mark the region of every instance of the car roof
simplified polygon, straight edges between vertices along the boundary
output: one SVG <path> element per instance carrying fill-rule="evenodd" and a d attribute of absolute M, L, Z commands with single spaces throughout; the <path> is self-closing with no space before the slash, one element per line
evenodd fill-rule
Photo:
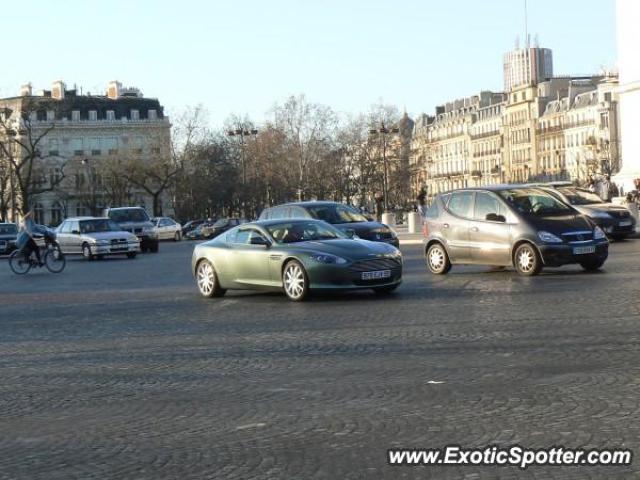
<path fill-rule="evenodd" d="M 94 220 L 111 220 L 107 217 L 102 217 L 82 216 L 79 216 L 75 217 L 70 217 L 63 220 L 66 221 L 75 221 Z"/>
<path fill-rule="evenodd" d="M 132 206 L 128 207 L 111 207 L 104 209 L 107 210 L 117 210 L 134 209 L 139 209 L 146 210 L 142 207 L 138 206 Z"/>
<path fill-rule="evenodd" d="M 239 226 L 244 227 L 254 225 L 258 226 L 265 227 L 276 224 L 285 223 L 299 223 L 318 222 L 327 223 L 323 221 L 315 219 L 294 218 L 288 219 L 279 219 L 259 220 L 242 224 Z"/>
<path fill-rule="evenodd" d="M 17 225 L 16 223 L 12 222 L 0 222 L 0 225 Z"/>
<path fill-rule="evenodd" d="M 450 190 L 445 192 L 441 192 L 440 195 L 445 194 L 449 194 L 454 192 L 465 191 L 484 191 L 497 192 L 507 190 L 519 189 L 530 188 L 536 188 L 540 187 L 539 185 L 529 184 L 498 184 L 494 185 L 489 185 L 474 187 L 469 187 L 457 189 Z"/>
<path fill-rule="evenodd" d="M 345 205 L 341 202 L 327 201 L 322 201 L 316 200 L 314 201 L 306 201 L 290 202 L 275 206 L 269 208 L 274 208 L 282 206 L 298 206 L 302 207 L 313 206 L 336 205 Z"/>

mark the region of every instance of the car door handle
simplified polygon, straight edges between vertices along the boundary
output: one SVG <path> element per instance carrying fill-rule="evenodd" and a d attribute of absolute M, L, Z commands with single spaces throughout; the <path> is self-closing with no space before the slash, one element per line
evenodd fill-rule
<path fill-rule="evenodd" d="M 449 228 L 449 224 L 448 223 L 444 223 L 443 226 L 443 228 L 447 229 Z"/>
<path fill-rule="evenodd" d="M 472 232 L 478 232 L 479 230 L 479 228 L 477 227 L 471 227 L 470 230 Z"/>

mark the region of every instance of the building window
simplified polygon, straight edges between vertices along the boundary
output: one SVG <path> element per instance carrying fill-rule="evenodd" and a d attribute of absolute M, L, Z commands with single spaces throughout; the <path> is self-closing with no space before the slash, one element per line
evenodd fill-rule
<path fill-rule="evenodd" d="M 114 121 L 115 119 L 115 112 L 112 110 L 107 110 L 106 113 L 106 119 L 109 121 Z"/>
<path fill-rule="evenodd" d="M 48 110 L 46 114 L 47 120 L 47 121 L 52 122 L 55 120 L 55 112 L 52 110 Z"/>
<path fill-rule="evenodd" d="M 88 115 L 90 121 L 97 121 L 97 111 L 95 110 L 89 110 Z"/>
<path fill-rule="evenodd" d="M 61 206 L 59 202 L 55 202 L 52 206 L 50 211 L 51 213 L 51 218 L 50 225 L 55 226 L 59 225 L 61 223 L 62 217 L 62 210 Z"/>
<path fill-rule="evenodd" d="M 148 112 L 148 118 L 149 120 L 153 120 L 157 119 L 157 111 L 154 109 L 150 109 Z"/>
<path fill-rule="evenodd" d="M 34 208 L 34 219 L 35 223 L 39 224 L 43 224 L 45 223 L 44 218 L 44 209 L 42 205 L 43 204 L 37 203 L 36 204 Z"/>
<path fill-rule="evenodd" d="M 73 110 L 72 113 L 72 121 L 80 121 L 80 111 L 78 110 Z"/>
<path fill-rule="evenodd" d="M 132 109 L 130 113 L 130 116 L 131 120 L 139 120 L 139 110 L 135 109 Z"/>

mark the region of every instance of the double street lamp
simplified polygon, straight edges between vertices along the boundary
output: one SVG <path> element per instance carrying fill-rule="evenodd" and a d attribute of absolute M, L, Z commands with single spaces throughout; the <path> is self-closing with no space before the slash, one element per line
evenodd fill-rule
<path fill-rule="evenodd" d="M 246 218 L 246 207 L 245 203 L 246 187 L 246 138 L 258 135 L 258 129 L 236 128 L 238 129 L 231 129 L 227 131 L 227 135 L 231 138 L 237 139 L 236 141 L 240 148 L 241 152 L 242 183 L 243 190 L 242 195 L 242 215 Z"/>
<path fill-rule="evenodd" d="M 395 127 L 388 128 L 382 121 L 379 128 L 374 128 L 369 130 L 369 133 L 374 136 L 379 136 L 381 140 L 381 145 L 383 165 L 383 198 L 384 212 L 388 212 L 388 164 L 386 155 L 387 143 L 387 135 L 394 135 L 399 133 L 399 128 Z"/>

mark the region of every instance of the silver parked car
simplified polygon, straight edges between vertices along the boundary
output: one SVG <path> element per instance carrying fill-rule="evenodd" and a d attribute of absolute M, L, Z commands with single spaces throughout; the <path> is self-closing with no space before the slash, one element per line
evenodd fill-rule
<path fill-rule="evenodd" d="M 504 267 L 513 265 L 521 275 L 536 275 L 545 267 L 557 267 L 568 264 L 578 264 L 588 271 L 599 269 L 607 260 L 609 243 L 603 230 L 587 217 L 546 190 L 529 186 L 499 185 L 458 190 L 438 195 L 426 213 L 424 226 L 426 239 L 425 252 L 428 267 L 434 274 L 446 274 L 453 264 L 480 264 Z"/>
<path fill-rule="evenodd" d="M 150 220 L 153 224 L 158 240 L 169 240 L 180 241 L 182 238 L 182 226 L 169 217 L 155 217 Z"/>
<path fill-rule="evenodd" d="M 88 260 L 103 257 L 107 255 L 124 254 L 129 258 L 135 258 L 140 249 L 140 242 L 136 235 L 123 230 L 113 221 L 108 218 L 86 217 L 67 218 L 57 229 L 57 239 L 63 254 L 81 254 Z"/>

